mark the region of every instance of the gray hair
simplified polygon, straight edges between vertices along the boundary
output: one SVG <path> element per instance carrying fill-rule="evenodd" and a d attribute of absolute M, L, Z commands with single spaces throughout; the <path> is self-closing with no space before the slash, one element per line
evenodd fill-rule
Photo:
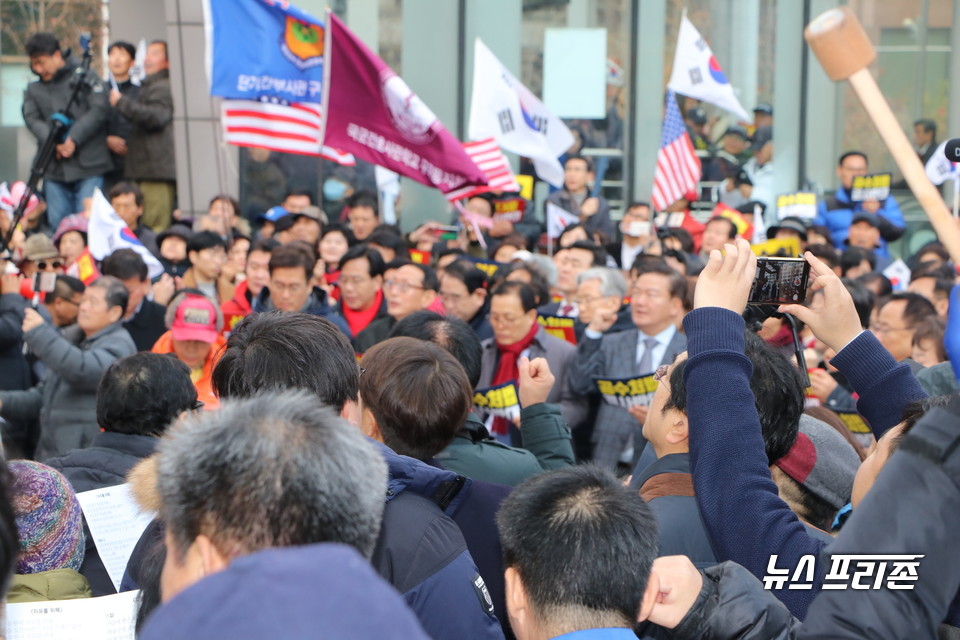
<path fill-rule="evenodd" d="M 627 293 L 628 288 L 626 280 L 619 270 L 606 267 L 593 267 L 580 273 L 577 278 L 577 286 L 589 280 L 600 279 L 600 292 L 602 296 L 617 296 L 623 298 Z"/>
<path fill-rule="evenodd" d="M 173 427 L 157 448 L 157 484 L 161 500 L 161 516 L 174 540 L 176 554 L 182 556 L 199 534 L 206 535 L 222 554 L 232 557 L 268 548 L 331 542 L 351 545 L 370 558 L 379 533 L 387 487 L 387 465 L 374 444 L 315 397 L 303 391 L 269 392 L 246 399 L 224 400 L 219 410 L 188 415 Z"/>
<path fill-rule="evenodd" d="M 168 304 L 165 313 L 164 321 L 167 329 L 171 329 L 176 316 L 177 309 L 181 303 L 190 297 L 202 297 L 207 299 L 211 304 L 215 310 L 216 318 L 216 330 L 218 333 L 222 332 L 224 323 L 223 314 L 220 305 L 215 301 L 198 289 L 185 289 L 178 292 L 171 300 Z"/>
<path fill-rule="evenodd" d="M 550 287 L 556 286 L 558 276 L 556 266 L 551 258 L 538 254 L 532 254 L 523 261 L 529 266 L 538 269 L 545 277 Z"/>
<path fill-rule="evenodd" d="M 129 292 L 123 282 L 116 277 L 103 275 L 99 278 L 87 286 L 87 289 L 94 288 L 99 288 L 104 290 L 104 297 L 108 310 L 116 305 L 122 308 L 122 315 L 126 313 L 129 302 Z"/>

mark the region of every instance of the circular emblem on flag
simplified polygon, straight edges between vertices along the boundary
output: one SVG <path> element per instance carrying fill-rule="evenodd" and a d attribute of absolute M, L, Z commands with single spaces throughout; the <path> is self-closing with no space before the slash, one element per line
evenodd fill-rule
<path fill-rule="evenodd" d="M 394 126 L 403 137 L 415 144 L 425 144 L 431 141 L 436 135 L 434 130 L 438 119 L 425 103 L 416 95 L 402 79 L 391 71 L 387 70 L 381 77 L 381 89 L 383 98 Z"/>
<path fill-rule="evenodd" d="M 715 81 L 721 84 L 727 84 L 728 81 L 719 64 L 715 57 L 711 54 L 708 67 L 711 75 Z"/>

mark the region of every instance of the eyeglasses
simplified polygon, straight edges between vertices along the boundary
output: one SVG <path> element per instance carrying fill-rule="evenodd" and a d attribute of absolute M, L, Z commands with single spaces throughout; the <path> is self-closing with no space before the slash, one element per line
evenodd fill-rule
<path fill-rule="evenodd" d="M 411 289 L 420 290 L 424 290 L 423 285 L 416 285 L 408 282 L 391 280 L 386 280 L 384 283 L 384 289 L 389 289 L 396 288 L 399 292 L 404 293 L 408 292 Z"/>
<path fill-rule="evenodd" d="M 655 381 L 659 382 L 668 375 L 669 365 L 660 365 L 656 370 L 653 376 Z"/>
<path fill-rule="evenodd" d="M 59 269 L 63 267 L 63 262 L 59 260 L 55 260 L 51 262 L 41 261 L 37 263 L 38 269 L 42 271 L 47 269 L 48 265 L 55 269 Z"/>
<path fill-rule="evenodd" d="M 594 296 L 590 297 L 581 297 L 575 298 L 571 300 L 575 305 L 581 306 L 591 304 L 597 301 L 605 298 L 605 296 Z"/>

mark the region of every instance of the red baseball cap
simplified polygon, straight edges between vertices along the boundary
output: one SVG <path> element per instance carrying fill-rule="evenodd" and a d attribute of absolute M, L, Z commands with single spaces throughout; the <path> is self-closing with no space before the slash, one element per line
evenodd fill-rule
<path fill-rule="evenodd" d="M 182 341 L 196 340 L 211 343 L 215 342 L 218 336 L 217 325 L 217 310 L 213 304 L 208 298 L 194 295 L 183 300 L 177 308 L 176 314 L 171 327 L 172 335 L 175 340 Z"/>

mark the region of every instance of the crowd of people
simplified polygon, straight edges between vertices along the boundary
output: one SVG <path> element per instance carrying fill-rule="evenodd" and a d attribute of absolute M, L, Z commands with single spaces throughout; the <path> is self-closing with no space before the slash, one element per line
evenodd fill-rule
<path fill-rule="evenodd" d="M 319 629 L 346 638 L 885 638 L 960 637 L 960 558 L 953 543 L 960 520 L 960 410 L 957 269 L 937 241 L 903 258 L 911 273 L 907 288 L 882 274 L 904 224 L 895 201 L 853 201 L 852 179 L 868 172 L 866 154 L 849 150 L 838 159 L 839 190 L 821 203 L 816 218 L 786 217 L 768 230 L 769 239 L 793 241 L 811 270 L 805 300 L 783 305 L 747 305 L 758 269 L 749 234 L 727 215 L 690 225 L 641 201 L 627 205 L 619 219 L 596 191 L 591 159 L 573 154 L 565 159 L 565 185 L 547 200 L 581 218 L 555 239 L 546 236 L 538 207 L 514 193 L 495 192 L 469 198 L 462 213 L 442 213 L 407 234 L 381 221 L 377 196 L 358 189 L 333 215 L 318 207 L 310 190 L 293 190 L 251 219 L 231 194 L 218 194 L 191 224 L 175 216 L 165 43 L 150 44 L 143 84 L 127 81 L 134 48 L 120 41 L 109 48 L 113 89 L 90 96 L 45 181 L 44 194 L 18 226 L 0 269 L 0 421 L 7 472 L 0 476 L 0 585 L 10 603 L 85 598 L 117 593 L 85 523 L 77 493 L 129 483 L 142 509 L 156 514 L 129 559 L 119 591 L 138 589 L 138 637 L 307 637 Z M 24 115 L 39 141 L 59 87 L 77 64 L 43 33 L 27 45 L 37 80 L 25 95 Z M 116 249 L 86 278 L 77 264 L 89 241 L 83 200 L 98 186 L 144 250 Z M 733 158 L 751 146 L 756 165 L 772 150 L 770 123 L 754 131 L 728 129 L 710 165 L 740 193 L 740 220 L 763 214 L 756 181 L 734 185 L 743 169 Z M 913 569 L 893 563 L 862 576 L 849 558 L 919 558 Z M 145 255 L 164 267 L 151 279 Z"/>

